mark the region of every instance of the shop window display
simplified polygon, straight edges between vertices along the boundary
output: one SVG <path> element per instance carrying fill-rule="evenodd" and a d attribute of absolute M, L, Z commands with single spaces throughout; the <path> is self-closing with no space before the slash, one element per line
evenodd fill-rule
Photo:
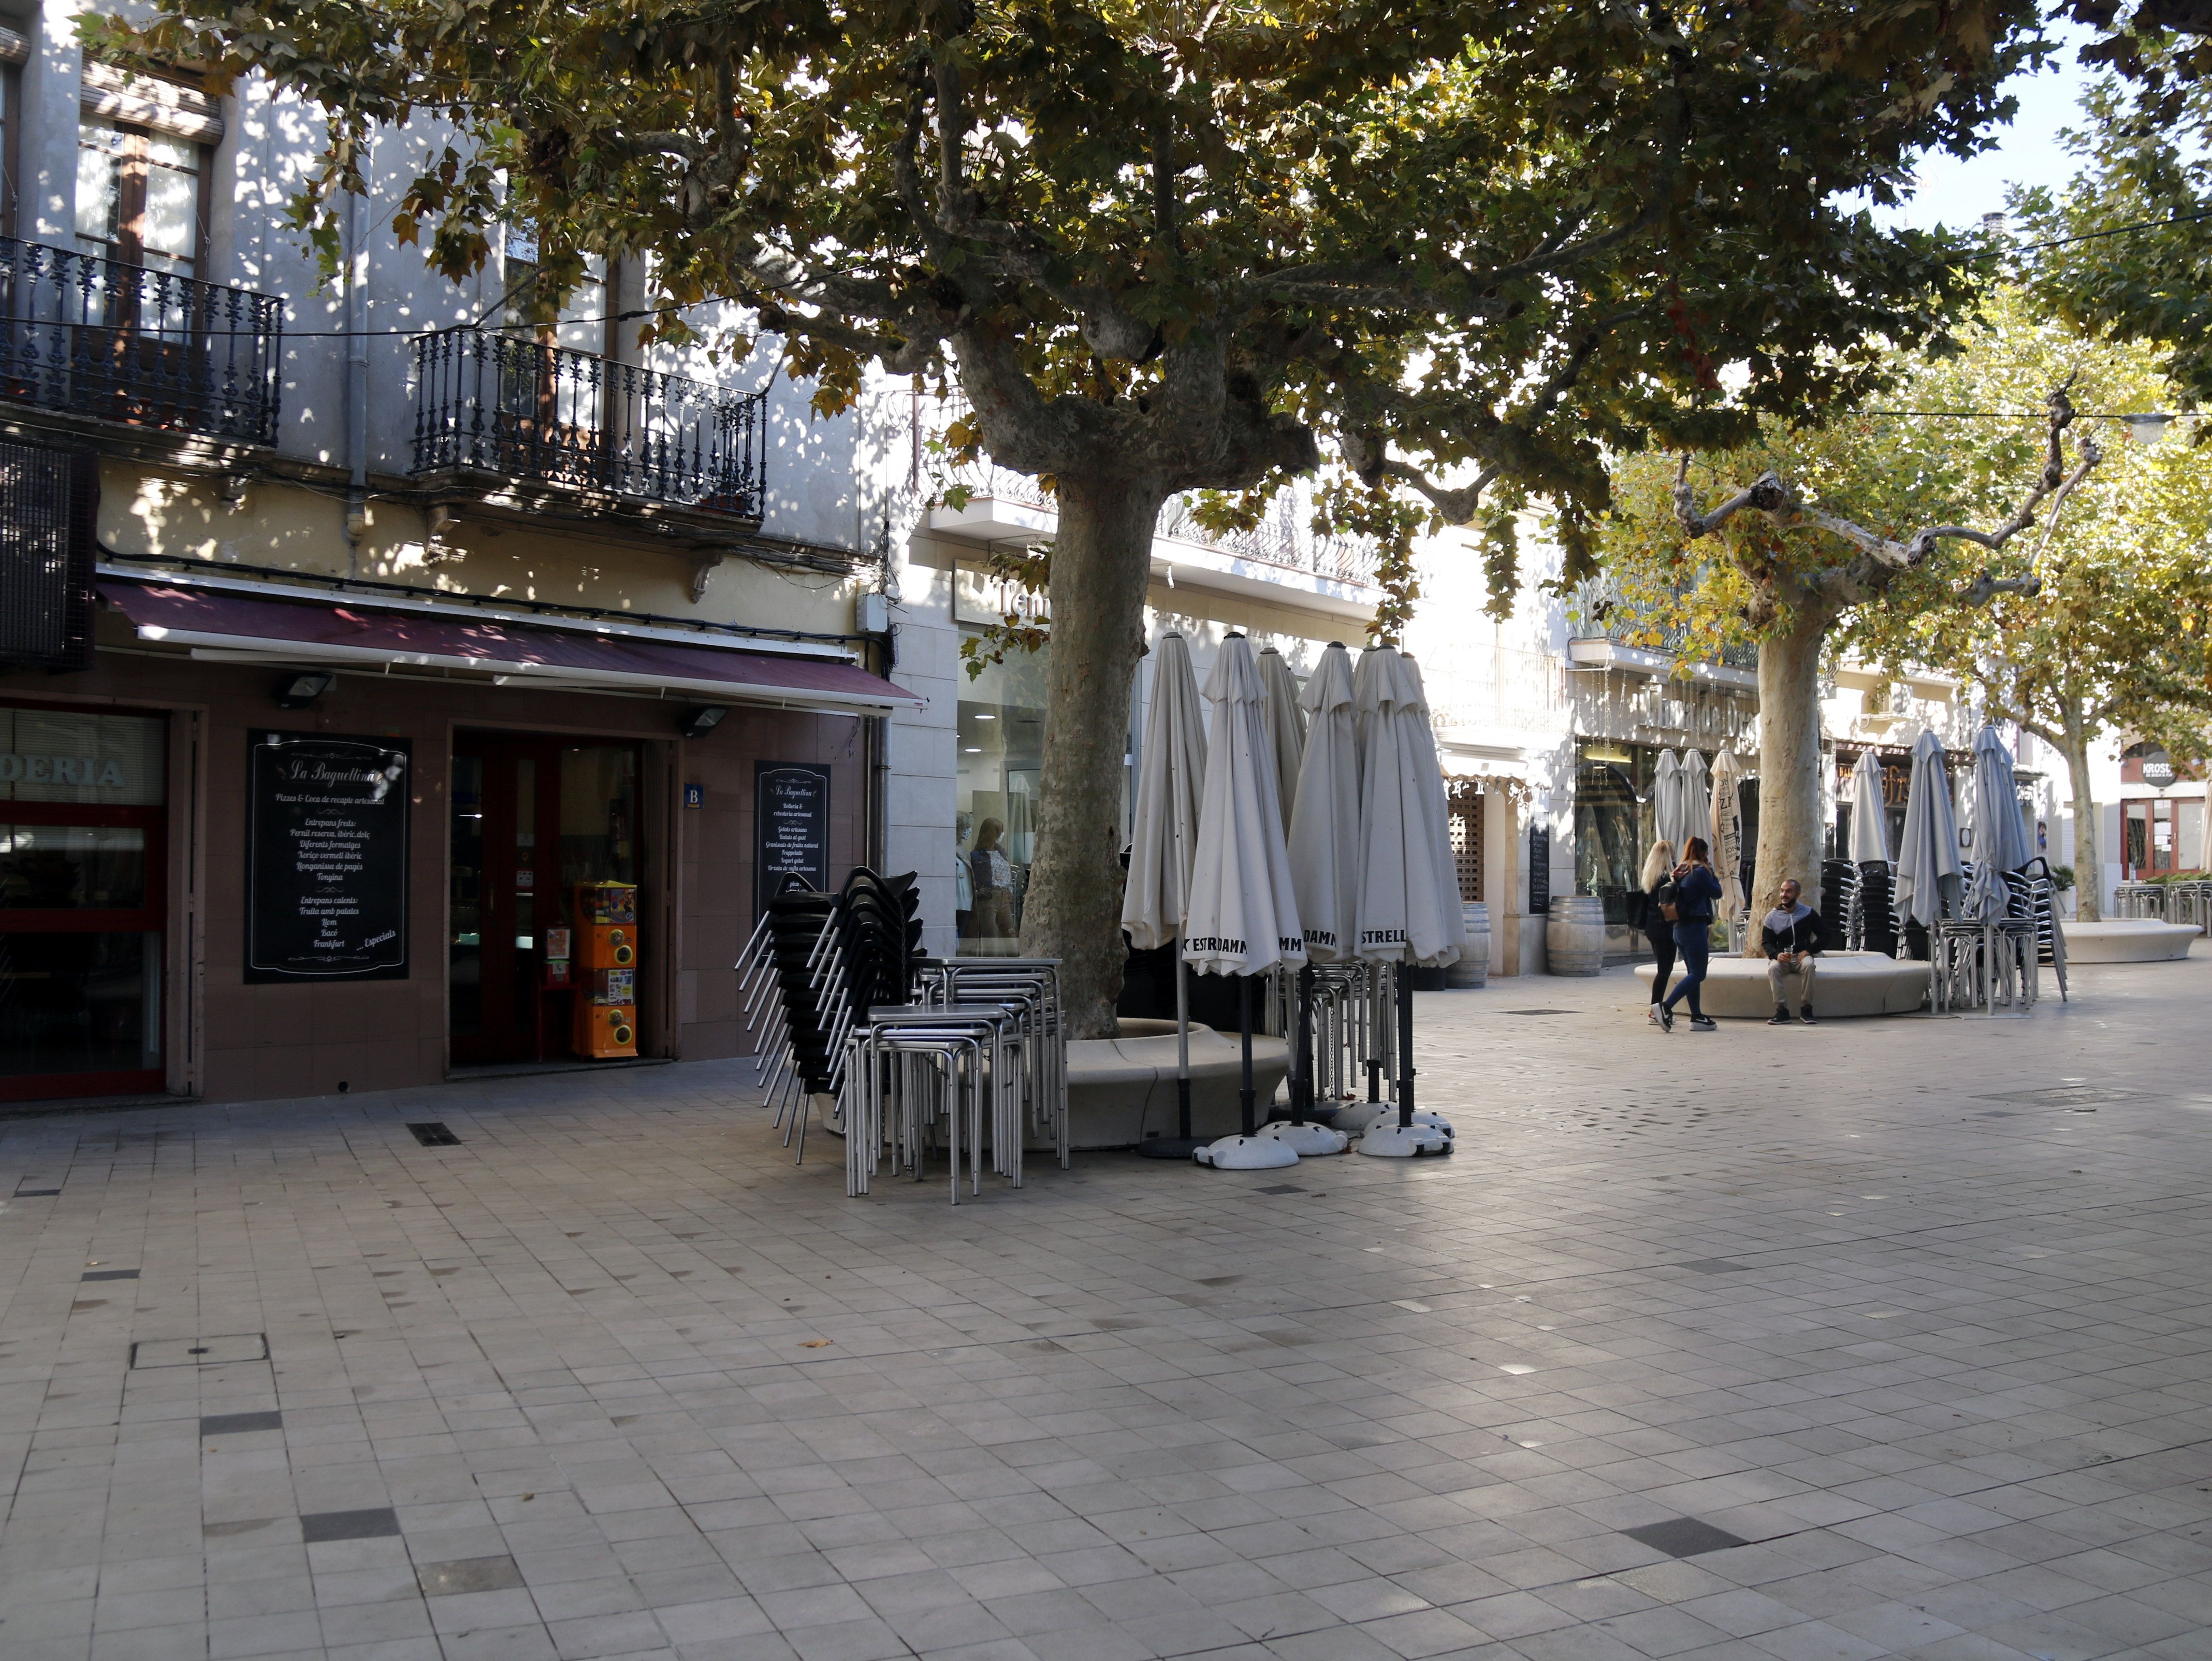
<path fill-rule="evenodd" d="M 959 951 L 964 955 L 1015 956 L 1036 843 L 1036 800 L 1042 766 L 1045 699 L 1045 653 L 1041 651 L 1013 654 L 962 684 L 957 717 L 958 756 L 955 847 L 948 854 L 956 865 Z"/>

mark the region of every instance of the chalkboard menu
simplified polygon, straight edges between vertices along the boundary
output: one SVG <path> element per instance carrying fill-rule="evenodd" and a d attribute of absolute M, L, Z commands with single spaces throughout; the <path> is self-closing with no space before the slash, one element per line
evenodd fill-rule
<path fill-rule="evenodd" d="M 830 769 L 825 765 L 762 761 L 756 763 L 756 912 L 761 910 L 787 873 L 796 874 L 807 888 L 823 891 L 829 887 Z"/>
<path fill-rule="evenodd" d="M 246 980 L 251 983 L 404 978 L 408 973 L 408 841 L 411 757 L 406 739 L 259 732 L 250 737 Z"/>
<path fill-rule="evenodd" d="M 1528 901 L 1528 916 L 1542 916 L 1547 913 L 1551 897 L 1550 888 L 1551 873 L 1550 834 L 1548 826 L 1532 824 L 1529 829 Z"/>

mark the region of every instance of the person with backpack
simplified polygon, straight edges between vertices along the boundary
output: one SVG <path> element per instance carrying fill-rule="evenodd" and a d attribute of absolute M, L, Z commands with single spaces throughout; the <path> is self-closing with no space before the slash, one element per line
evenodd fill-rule
<path fill-rule="evenodd" d="M 1686 844 L 1684 861 L 1675 867 L 1670 885 L 1662 885 L 1660 894 L 1662 914 L 1674 925 L 1674 942 L 1685 970 L 1683 981 L 1660 1002 L 1659 1017 L 1662 1029 L 1672 1032 L 1674 1003 L 1687 997 L 1692 1031 L 1711 1031 L 1717 1025 L 1702 1013 L 1699 991 L 1709 966 L 1710 934 L 1715 907 L 1723 891 L 1711 866 L 1708 844 L 1703 838 L 1691 837 Z"/>
<path fill-rule="evenodd" d="M 1676 855 L 1672 843 L 1662 838 L 1654 843 L 1640 873 L 1641 893 L 1634 897 L 1641 901 L 1641 916 L 1637 919 L 1654 953 L 1655 965 L 1647 1019 L 1653 1025 L 1662 1025 L 1661 1006 L 1676 961 L 1673 922 L 1662 915 L 1662 891 L 1672 888 Z"/>

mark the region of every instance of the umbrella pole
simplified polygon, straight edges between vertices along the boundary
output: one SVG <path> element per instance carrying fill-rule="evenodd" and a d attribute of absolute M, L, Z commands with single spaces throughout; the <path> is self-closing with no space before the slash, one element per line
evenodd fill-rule
<path fill-rule="evenodd" d="M 1242 1061 L 1240 1098 L 1243 1134 L 1248 1137 L 1256 1135 L 1255 1096 L 1252 1050 L 1252 1020 L 1250 976 L 1238 976 Z"/>
<path fill-rule="evenodd" d="M 1382 1068 L 1381 1022 L 1381 970 L 1379 965 L 1369 964 L 1367 971 L 1368 1008 L 1365 1023 L 1365 1036 L 1367 1040 L 1368 1102 L 1374 1104 L 1381 1101 L 1381 1079 Z"/>
<path fill-rule="evenodd" d="M 1312 1104 L 1314 1072 L 1312 1054 L 1311 1005 L 1314 975 L 1311 964 L 1301 965 L 1297 972 L 1297 1003 L 1295 1022 L 1291 1103 L 1292 1123 L 1302 1125 Z"/>
<path fill-rule="evenodd" d="M 1191 1079 L 1188 1050 L 1188 1031 L 1187 970 L 1182 960 L 1181 935 L 1177 935 L 1176 952 L 1175 982 L 1178 1048 L 1177 1074 L 1178 1138 L 1188 1142 L 1192 1137 Z"/>
<path fill-rule="evenodd" d="M 1401 1127 L 1411 1127 L 1414 1108 L 1414 1068 L 1413 1064 L 1413 1010 L 1408 967 L 1402 960 L 1395 967 L 1397 1002 L 1399 1063 L 1399 1123 Z"/>

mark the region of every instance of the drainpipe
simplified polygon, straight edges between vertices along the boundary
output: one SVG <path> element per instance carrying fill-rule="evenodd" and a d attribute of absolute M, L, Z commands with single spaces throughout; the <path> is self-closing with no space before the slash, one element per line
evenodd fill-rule
<path fill-rule="evenodd" d="M 347 192 L 344 209 L 346 361 L 345 365 L 346 440 L 349 477 L 343 523 L 352 573 L 358 575 L 358 549 L 367 526 L 367 478 L 368 448 L 368 362 L 364 219 L 367 203 L 360 192 Z"/>

